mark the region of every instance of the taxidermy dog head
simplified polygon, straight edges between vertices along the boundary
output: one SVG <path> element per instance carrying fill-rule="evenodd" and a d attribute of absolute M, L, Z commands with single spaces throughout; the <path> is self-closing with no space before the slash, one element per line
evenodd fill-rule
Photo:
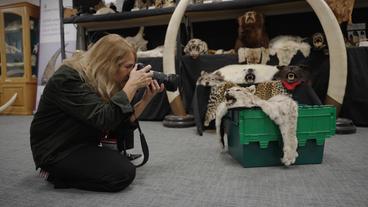
<path fill-rule="evenodd" d="M 313 33 L 312 39 L 312 43 L 315 49 L 321 49 L 325 47 L 326 45 L 326 41 L 324 35 L 321 33 L 315 33 L 314 35 Z"/>
<path fill-rule="evenodd" d="M 249 11 L 244 14 L 244 15 L 239 17 L 238 20 L 239 27 L 238 28 L 238 35 L 237 42 L 235 46 L 235 50 L 237 51 L 240 47 L 257 48 L 261 47 L 268 48 L 268 45 L 269 41 L 268 36 L 265 31 L 264 23 L 264 19 L 263 15 L 255 11 Z"/>
<path fill-rule="evenodd" d="M 191 55 L 190 56 L 195 59 L 199 57 L 200 55 L 207 54 L 208 50 L 208 48 L 207 43 L 199 39 L 191 39 L 187 44 L 184 49 L 184 53 L 187 55 Z"/>
<path fill-rule="evenodd" d="M 210 73 L 203 71 L 202 70 L 201 75 L 198 79 L 196 84 L 198 85 L 209 86 L 213 86 L 217 85 L 222 82 L 224 81 L 224 77 L 222 76 L 220 72 Z"/>
<path fill-rule="evenodd" d="M 287 81 L 288 83 L 303 82 L 307 82 L 309 79 L 309 74 L 307 66 L 303 65 L 296 66 L 290 65 L 288 66 L 278 66 L 276 67 L 280 70 L 274 75 L 274 79 L 278 80 Z"/>

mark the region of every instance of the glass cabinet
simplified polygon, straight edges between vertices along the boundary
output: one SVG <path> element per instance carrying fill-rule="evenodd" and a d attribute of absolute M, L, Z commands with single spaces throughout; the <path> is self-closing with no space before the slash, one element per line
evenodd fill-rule
<path fill-rule="evenodd" d="M 17 97 L 14 103 L 4 111 L 1 113 L 6 114 L 19 114 L 23 115 L 28 114 L 32 114 L 35 103 L 37 82 L 36 76 L 37 74 L 37 58 L 33 51 L 37 48 L 38 44 L 39 29 L 38 25 L 39 11 L 39 7 L 33 5 L 28 3 L 19 3 L 0 7 L 0 65 L 1 69 L 0 74 L 0 106 L 5 104 L 17 93 Z"/>

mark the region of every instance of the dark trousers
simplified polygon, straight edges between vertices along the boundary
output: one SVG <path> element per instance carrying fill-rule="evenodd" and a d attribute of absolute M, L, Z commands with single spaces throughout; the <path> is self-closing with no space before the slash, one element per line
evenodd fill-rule
<path fill-rule="evenodd" d="M 49 174 L 48 181 L 54 184 L 54 188 L 75 188 L 94 191 L 116 192 L 124 189 L 134 180 L 136 171 L 135 167 L 125 156 L 120 154 L 118 151 L 96 146 L 84 146 L 73 152 L 64 159 L 50 166 L 44 168 Z"/>

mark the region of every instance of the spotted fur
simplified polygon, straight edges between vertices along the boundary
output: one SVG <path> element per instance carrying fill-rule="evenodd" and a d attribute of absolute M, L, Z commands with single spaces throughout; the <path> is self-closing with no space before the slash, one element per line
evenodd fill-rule
<path fill-rule="evenodd" d="M 282 82 L 279 80 L 275 80 L 277 81 L 269 81 L 260 83 L 256 85 L 256 89 L 255 94 L 256 96 L 264 100 L 267 100 L 274 96 L 282 94 L 284 95 L 288 95 L 288 94 L 287 90 L 283 87 Z"/>
<path fill-rule="evenodd" d="M 209 123 L 216 118 L 216 111 L 220 103 L 225 101 L 225 95 L 226 90 L 232 87 L 237 86 L 235 83 L 225 81 L 221 83 L 212 87 L 211 90 L 210 96 L 208 101 L 206 114 L 205 115 L 204 126 L 209 126 Z"/>
<path fill-rule="evenodd" d="M 187 55 L 190 55 L 193 59 L 197 58 L 201 55 L 207 54 L 208 52 L 208 46 L 206 42 L 199 39 L 194 38 L 189 41 L 188 42 L 184 49 L 184 53 Z"/>

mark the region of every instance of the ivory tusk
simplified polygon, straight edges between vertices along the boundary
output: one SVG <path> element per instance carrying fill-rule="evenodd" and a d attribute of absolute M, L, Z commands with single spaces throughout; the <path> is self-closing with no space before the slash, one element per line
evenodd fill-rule
<path fill-rule="evenodd" d="M 0 113 L 6 109 L 14 103 L 16 99 L 17 95 L 17 93 L 15 93 L 9 100 L 9 101 L 0 107 Z"/>
<path fill-rule="evenodd" d="M 337 115 L 344 99 L 347 79 L 347 57 L 345 44 L 342 32 L 335 16 L 325 1 L 321 0 L 306 0 L 312 8 L 318 17 L 320 22 L 322 26 L 327 40 L 330 57 L 330 73 L 328 89 L 327 94 L 326 101 L 335 105 L 337 109 Z"/>

